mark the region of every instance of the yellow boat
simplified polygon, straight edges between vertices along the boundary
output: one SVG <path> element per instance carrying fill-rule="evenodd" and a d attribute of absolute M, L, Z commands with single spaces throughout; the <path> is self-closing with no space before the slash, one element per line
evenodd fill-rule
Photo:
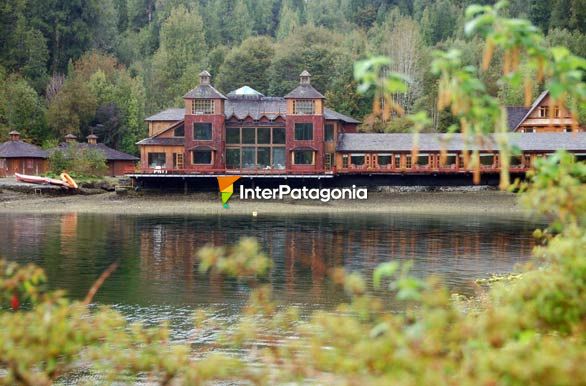
<path fill-rule="evenodd" d="M 73 189 L 77 189 L 78 187 L 77 183 L 66 173 L 61 173 L 60 178 L 65 182 L 68 187 Z"/>

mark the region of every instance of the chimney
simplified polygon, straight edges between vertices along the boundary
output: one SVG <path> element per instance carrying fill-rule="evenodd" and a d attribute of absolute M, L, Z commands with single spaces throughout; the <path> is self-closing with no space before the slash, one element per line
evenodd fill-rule
<path fill-rule="evenodd" d="M 300 84 L 303 85 L 310 85 L 310 81 L 311 75 L 307 70 L 304 70 L 300 75 Z"/>
<path fill-rule="evenodd" d="M 64 138 L 65 138 L 65 142 L 69 144 L 69 143 L 73 143 L 77 142 L 77 137 L 73 134 L 69 133 L 71 134 L 67 134 Z"/>
<path fill-rule="evenodd" d="M 20 139 L 20 133 L 17 131 L 14 130 L 9 133 L 10 139 L 12 141 L 19 141 Z"/>
<path fill-rule="evenodd" d="M 211 76 L 209 72 L 204 70 L 199 75 L 200 81 L 200 85 L 210 85 L 210 82 Z"/>
<path fill-rule="evenodd" d="M 96 145 L 98 137 L 96 135 L 92 134 L 91 134 L 86 137 L 87 139 L 87 143 L 91 145 Z"/>

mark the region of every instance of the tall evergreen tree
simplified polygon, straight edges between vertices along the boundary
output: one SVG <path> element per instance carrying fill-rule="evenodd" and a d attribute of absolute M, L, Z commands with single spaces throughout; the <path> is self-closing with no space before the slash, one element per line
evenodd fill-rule
<path fill-rule="evenodd" d="M 217 77 L 216 84 L 223 91 L 228 92 L 244 85 L 247 85 L 262 93 L 267 94 L 269 90 L 269 82 L 267 72 L 270 66 L 274 51 L 271 40 L 266 37 L 251 37 L 243 42 L 241 46 L 232 48 L 221 67 Z"/>

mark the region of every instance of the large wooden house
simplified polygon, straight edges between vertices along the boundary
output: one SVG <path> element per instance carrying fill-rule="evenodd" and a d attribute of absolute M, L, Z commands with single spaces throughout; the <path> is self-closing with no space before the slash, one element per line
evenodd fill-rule
<path fill-rule="evenodd" d="M 542 92 L 530 107 L 511 106 L 507 108 L 509 130 L 516 132 L 534 133 L 543 132 L 560 132 L 585 131 L 584 127 L 580 126 L 578 122 L 566 108 L 554 105 L 548 90 Z"/>
<path fill-rule="evenodd" d="M 31 175 L 37 175 L 45 173 L 48 168 L 48 153 L 37 146 L 24 142 L 20 138 L 20 133 L 16 131 L 9 132 L 10 140 L 0 144 L 0 177 L 10 176 L 16 173 Z"/>
<path fill-rule="evenodd" d="M 142 170 L 146 172 L 185 173 L 252 173 L 281 174 L 286 171 L 292 173 L 324 173 L 332 170 L 338 134 L 356 132 L 357 120 L 324 107 L 324 96 L 311 85 L 311 76 L 306 70 L 301 73 L 299 86 L 283 97 L 268 97 L 249 87 L 245 86 L 224 95 L 213 87 L 210 82 L 211 76 L 206 70 L 199 74 L 200 84 L 184 95 L 184 108 L 165 110 L 146 119 L 149 127 L 149 137 L 139 142 Z"/>

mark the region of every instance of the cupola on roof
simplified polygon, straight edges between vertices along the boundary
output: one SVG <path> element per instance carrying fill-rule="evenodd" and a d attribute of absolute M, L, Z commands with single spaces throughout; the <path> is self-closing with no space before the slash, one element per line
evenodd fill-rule
<path fill-rule="evenodd" d="M 300 75 L 300 82 L 298 86 L 284 97 L 286 99 L 325 99 L 325 97 L 311 85 L 311 74 L 305 69 Z"/>
<path fill-rule="evenodd" d="M 209 72 L 205 70 L 199 73 L 200 84 L 196 87 L 184 95 L 184 98 L 189 99 L 227 99 L 224 95 L 217 90 L 210 84 L 211 76 Z"/>
<path fill-rule="evenodd" d="M 231 94 L 236 95 L 249 95 L 264 96 L 263 94 L 252 88 L 246 85 L 242 87 L 241 87 L 236 90 L 232 91 L 229 95 Z"/>

